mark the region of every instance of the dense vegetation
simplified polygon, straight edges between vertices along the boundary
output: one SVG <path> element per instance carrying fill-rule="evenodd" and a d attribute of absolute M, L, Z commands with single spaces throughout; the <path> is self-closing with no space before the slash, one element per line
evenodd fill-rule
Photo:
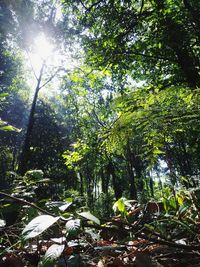
<path fill-rule="evenodd" d="M 199 252 L 200 166 L 200 2 L 193 0 L 86 0 L 39 0 L 0 0 L 0 210 L 0 253 L 1 257 L 0 266 L 41 266 L 161 266 L 198 266 Z M 152 243 L 172 247 L 179 255 L 178 259 L 172 254 L 166 261 L 155 251 Z M 180 261 L 186 250 L 189 261 Z M 164 255 L 172 252 L 161 247 Z M 155 254 L 147 257 L 147 251 Z M 108 246 L 110 250 L 104 251 L 104 246 Z"/>

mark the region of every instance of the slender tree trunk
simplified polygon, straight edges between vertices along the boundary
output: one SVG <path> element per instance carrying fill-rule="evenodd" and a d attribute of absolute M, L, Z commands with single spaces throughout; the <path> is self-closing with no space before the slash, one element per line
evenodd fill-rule
<path fill-rule="evenodd" d="M 168 166 L 170 172 L 170 176 L 173 187 L 172 185 L 172 192 L 175 200 L 176 206 L 176 210 L 178 210 L 179 206 L 179 204 L 176 196 L 175 185 L 177 183 L 177 179 L 173 164 L 173 160 L 171 156 L 170 149 L 167 143 L 166 146 L 166 162 Z"/>
<path fill-rule="evenodd" d="M 122 190 L 117 177 L 116 175 L 114 166 L 111 160 L 110 160 L 108 164 L 107 169 L 108 175 L 112 177 L 113 187 L 116 200 L 117 199 L 121 198 L 122 196 Z"/>
<path fill-rule="evenodd" d="M 132 161 L 132 157 L 131 153 L 130 144 L 128 140 L 127 147 L 127 167 L 129 179 L 130 187 L 130 199 L 135 199 L 136 201 L 137 197 L 137 191 L 135 183 L 135 177 L 133 169 Z"/>
<path fill-rule="evenodd" d="M 143 167 L 143 163 L 139 156 L 136 154 L 132 152 L 131 153 L 132 165 L 135 171 L 135 178 L 137 182 L 137 191 L 143 192 L 144 185 L 143 184 L 143 173 L 142 175 Z"/>
<path fill-rule="evenodd" d="M 150 186 L 151 197 L 154 198 L 154 185 L 152 177 L 150 176 L 149 186 Z"/>
<path fill-rule="evenodd" d="M 30 147 L 31 135 L 33 130 L 34 122 L 34 116 L 36 108 L 37 98 L 38 100 L 38 94 L 41 87 L 41 81 L 44 69 L 45 64 L 43 64 L 40 71 L 39 78 L 37 79 L 37 83 L 33 100 L 30 112 L 27 128 L 26 132 L 25 137 L 24 143 L 22 149 L 22 154 L 21 152 L 18 168 L 18 173 L 22 175 L 24 175 L 27 170 L 29 158 Z"/>
<path fill-rule="evenodd" d="M 12 170 L 15 170 L 16 165 L 15 167 L 16 162 L 17 150 L 17 145 L 16 142 L 14 148 L 13 146 L 13 150 L 12 157 L 13 155 L 12 162 Z"/>
<path fill-rule="evenodd" d="M 80 190 L 79 188 L 80 192 L 80 195 L 83 196 L 84 194 L 84 185 L 83 176 L 81 172 L 77 172 L 77 177 L 80 182 Z"/>
<path fill-rule="evenodd" d="M 90 165 L 88 161 L 87 162 L 87 167 L 85 171 L 87 184 L 86 184 L 87 200 L 87 204 L 89 208 L 92 205 L 93 201 L 93 196 L 94 182 L 93 177 L 91 173 L 90 167 L 89 167 Z"/>
<path fill-rule="evenodd" d="M 108 194 L 109 180 L 109 175 L 106 174 L 105 176 L 104 170 L 102 167 L 101 174 L 102 187 L 102 191 L 104 194 Z"/>

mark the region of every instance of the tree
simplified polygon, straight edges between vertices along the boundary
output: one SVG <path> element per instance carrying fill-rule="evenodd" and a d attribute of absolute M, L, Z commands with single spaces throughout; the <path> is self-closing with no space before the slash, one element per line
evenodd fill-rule
<path fill-rule="evenodd" d="M 185 84 L 194 88 L 200 85 L 199 68 L 199 34 L 198 27 L 200 21 L 191 15 L 197 13 L 199 9 L 199 3 L 192 1 L 168 1 L 164 0 L 144 1 L 139 2 L 137 1 L 78 1 L 64 1 L 66 13 L 70 11 L 68 3 L 72 4 L 75 16 L 82 28 L 82 42 L 86 52 L 87 57 L 86 61 L 93 66 L 102 68 L 106 67 L 111 69 L 116 73 L 123 73 L 127 72 L 133 79 L 145 81 L 149 84 L 166 86 L 173 85 Z M 72 25 L 74 18 L 72 17 Z"/>
<path fill-rule="evenodd" d="M 20 156 L 18 168 L 18 172 L 22 175 L 27 171 L 27 164 L 29 160 L 30 149 L 30 145 L 31 137 L 34 125 L 34 117 L 39 93 L 41 89 L 51 82 L 53 78 L 58 74 L 59 68 L 53 70 L 53 71 L 48 68 L 48 64 L 47 62 L 50 55 L 46 55 L 46 59 L 42 56 L 44 55 L 40 55 L 42 60 L 40 70 L 38 75 L 33 67 L 32 70 L 36 79 L 36 86 L 34 92 L 34 96 L 32 101 L 28 123 L 25 135 L 25 139 L 22 147 L 22 151 Z M 40 30 L 43 34 L 45 33 L 49 33 L 49 38 L 55 38 L 54 32 L 52 32 L 51 29 L 56 30 L 55 14 L 56 10 L 55 3 L 49 1 L 45 2 L 48 6 L 48 12 L 41 11 L 45 8 L 43 1 L 37 5 L 33 2 L 31 2 L 33 7 L 41 9 L 36 14 L 36 19 L 34 16 L 34 8 L 29 11 L 32 21 L 30 29 L 31 31 L 34 30 L 37 25 L 40 26 Z M 21 16 L 19 16 L 19 21 L 21 21 L 22 29 L 21 27 L 22 32 L 21 36 L 23 41 L 28 42 L 28 49 L 25 44 L 25 48 L 29 54 L 30 40 L 34 38 L 28 35 L 28 29 L 24 26 L 24 19 L 28 19 L 25 22 L 30 21 L 30 16 L 29 18 Z M 50 75 L 46 75 L 47 73 L 50 72 Z"/>
<path fill-rule="evenodd" d="M 190 127 L 192 138 L 188 138 L 188 127 L 194 119 L 198 124 L 198 118 L 190 108 L 192 106 L 194 110 L 198 110 L 197 100 L 199 93 L 197 89 L 200 85 L 199 42 L 199 20 L 196 15 L 200 7 L 198 2 L 190 1 L 136 1 L 69 1 L 65 0 L 63 6 L 67 17 L 72 7 L 75 15 L 71 17 L 71 33 L 76 28 L 78 20 L 78 32 L 86 54 L 86 61 L 93 69 L 110 70 L 112 74 L 112 78 L 116 80 L 120 89 L 121 96 L 116 99 L 118 118 L 114 124 L 106 130 L 107 143 L 111 150 L 126 155 L 127 168 L 130 179 L 132 196 L 134 191 L 143 191 L 143 180 L 151 168 L 155 168 L 161 159 L 167 162 L 171 180 L 181 181 L 175 176 L 184 174 L 192 176 L 191 161 L 196 162 L 197 149 L 191 156 L 191 143 L 198 135 L 194 126 Z M 144 86 L 138 87 L 142 82 Z"/>
<path fill-rule="evenodd" d="M 194 177 L 199 173 L 199 169 L 196 164 L 199 159 L 198 153 L 199 149 L 198 145 L 193 145 L 198 143 L 198 133 L 197 126 L 199 123 L 199 109 L 198 105 L 199 97 L 199 88 L 195 91 L 192 89 L 178 87 L 172 87 L 159 92 L 149 94 L 145 92 L 145 88 L 138 89 L 118 99 L 117 104 L 120 115 L 108 137 L 107 141 L 111 147 L 119 148 L 119 145 L 124 146 L 128 136 L 132 143 L 132 150 L 138 143 L 138 152 L 136 153 L 142 160 L 142 168 L 143 174 L 152 168 L 154 168 L 159 164 L 159 160 L 163 160 L 167 163 L 172 182 L 178 182 L 182 183 L 187 187 L 195 186 Z M 134 158 L 132 162 L 135 172 L 137 168 L 137 160 Z"/>

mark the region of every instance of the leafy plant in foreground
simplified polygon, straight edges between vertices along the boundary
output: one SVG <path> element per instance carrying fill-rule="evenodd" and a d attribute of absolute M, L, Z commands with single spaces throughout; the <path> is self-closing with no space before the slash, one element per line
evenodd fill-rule
<path fill-rule="evenodd" d="M 22 232 L 22 239 L 31 246 L 33 247 L 35 237 L 39 243 L 43 242 L 46 246 L 46 250 L 44 255 L 42 257 L 42 251 L 37 246 L 37 250 L 39 249 L 40 259 L 39 266 L 42 267 L 48 266 L 49 267 L 54 265 L 57 260 L 62 258 L 67 264 L 70 256 L 72 257 L 69 261 L 73 262 L 72 258 L 73 258 L 73 249 L 80 245 L 80 234 L 83 234 L 84 232 L 83 222 L 86 220 L 99 225 L 100 223 L 99 219 L 97 218 L 88 211 L 82 212 L 78 212 L 74 214 L 70 214 L 71 216 L 67 219 L 63 217 L 65 210 L 73 203 L 69 202 L 57 203 L 60 212 L 60 216 L 52 215 L 40 215 L 32 220 L 27 224 Z M 67 255 L 63 252 L 67 250 L 69 251 L 71 249 L 70 255 Z M 44 238 L 48 238 L 47 242 Z"/>

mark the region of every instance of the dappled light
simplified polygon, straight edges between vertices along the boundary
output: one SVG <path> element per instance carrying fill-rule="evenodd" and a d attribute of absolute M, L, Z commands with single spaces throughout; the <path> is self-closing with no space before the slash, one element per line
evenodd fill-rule
<path fill-rule="evenodd" d="M 181 267 L 198 267 L 200 258 L 200 120 L 200 71 L 199 18 L 200 2 L 193 0 L 175 1 L 171 0 L 151 1 L 55 0 L 28 0 L 24 1 L 0 0 L 0 7 L 0 234 L 0 267 Z"/>

